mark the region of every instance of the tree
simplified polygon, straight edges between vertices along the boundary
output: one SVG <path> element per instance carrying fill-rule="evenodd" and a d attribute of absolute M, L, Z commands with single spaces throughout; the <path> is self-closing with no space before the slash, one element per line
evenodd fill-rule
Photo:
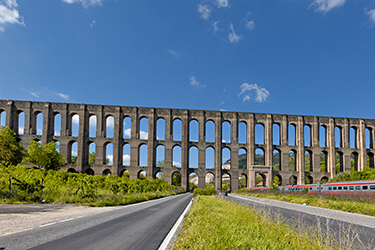
<path fill-rule="evenodd" d="M 165 165 L 165 161 L 163 160 L 159 161 L 158 161 L 156 165 L 156 166 L 160 168 L 160 167 L 164 167 Z"/>
<path fill-rule="evenodd" d="M 96 155 L 93 151 L 92 154 L 90 151 L 89 156 L 89 165 L 94 165 L 95 163 L 95 159 Z"/>
<path fill-rule="evenodd" d="M 22 161 L 23 154 L 23 150 L 24 150 L 21 143 L 17 141 L 15 137 L 16 133 L 13 131 L 8 127 L 1 127 L 0 130 L 0 164 L 4 165 L 5 166 L 16 165 Z"/>
<path fill-rule="evenodd" d="M 56 149 L 56 142 L 52 141 L 44 146 L 35 141 L 31 141 L 28 147 L 28 151 L 25 155 L 23 161 L 31 163 L 38 165 L 39 168 L 43 168 L 47 170 L 57 170 L 66 165 L 64 155 L 60 154 Z"/>

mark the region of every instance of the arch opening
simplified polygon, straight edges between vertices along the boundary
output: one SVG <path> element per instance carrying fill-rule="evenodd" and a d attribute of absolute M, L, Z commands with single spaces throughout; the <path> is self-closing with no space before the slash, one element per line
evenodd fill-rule
<path fill-rule="evenodd" d="M 148 160 L 148 146 L 146 144 L 142 144 L 139 148 L 139 166 L 147 166 Z"/>
<path fill-rule="evenodd" d="M 297 171 L 296 162 L 296 151 L 292 150 L 290 150 L 289 153 L 289 171 Z"/>
<path fill-rule="evenodd" d="M 123 138 L 126 139 L 131 139 L 131 131 L 132 121 L 131 117 L 125 117 L 123 120 Z"/>
<path fill-rule="evenodd" d="M 307 172 L 313 172 L 312 153 L 310 150 L 306 150 L 305 153 L 304 157 L 305 157 L 304 161 L 305 161 L 304 171 Z"/>
<path fill-rule="evenodd" d="M 173 141 L 182 141 L 182 121 L 179 119 L 175 119 L 173 122 Z"/>
<path fill-rule="evenodd" d="M 205 188 L 214 188 L 214 183 L 215 179 L 214 178 L 214 174 L 212 173 L 207 173 L 205 177 Z"/>
<path fill-rule="evenodd" d="M 172 185 L 177 186 L 181 186 L 181 174 L 178 172 L 174 172 L 172 175 Z"/>
<path fill-rule="evenodd" d="M 199 138 L 199 124 L 197 120 L 191 120 L 189 124 L 189 141 L 192 142 L 198 142 Z"/>
<path fill-rule="evenodd" d="M 211 142 L 211 143 L 215 142 L 215 124 L 214 122 L 210 120 L 211 121 L 207 121 L 206 124 L 205 130 L 206 134 L 205 137 L 206 135 L 206 142 Z"/>
<path fill-rule="evenodd" d="M 226 121 L 222 123 L 222 143 L 230 143 L 231 141 L 231 124 L 227 121 Z"/>
<path fill-rule="evenodd" d="M 280 125 L 276 123 L 274 123 L 273 126 L 272 130 L 273 136 L 273 145 L 280 145 L 281 141 L 280 132 Z"/>
<path fill-rule="evenodd" d="M 23 135 L 24 134 L 25 126 L 25 114 L 24 112 L 20 112 L 18 115 L 18 133 L 19 135 Z"/>
<path fill-rule="evenodd" d="M 157 145 L 156 152 L 156 166 L 159 167 L 164 167 L 165 165 L 165 147 L 163 145 L 159 145 L 158 147 Z"/>
<path fill-rule="evenodd" d="M 61 130 L 62 118 L 61 114 L 57 113 L 54 116 L 54 136 L 60 136 L 61 134 Z"/>
<path fill-rule="evenodd" d="M 191 148 L 190 146 L 189 153 L 189 168 L 196 168 L 194 169 L 198 168 L 198 160 L 199 155 L 198 148 L 194 146 L 192 146 Z"/>
<path fill-rule="evenodd" d="M 71 123 L 70 121 L 71 127 L 71 136 L 74 137 L 78 137 L 79 135 L 79 122 L 80 118 L 78 114 L 73 114 L 71 117 Z"/>
<path fill-rule="evenodd" d="M 328 154 L 326 151 L 322 151 L 320 154 L 320 172 L 328 172 L 327 166 Z"/>
<path fill-rule="evenodd" d="M 148 118 L 144 117 L 140 119 L 139 134 L 139 139 L 144 140 L 148 140 L 148 127 L 149 125 Z"/>
<path fill-rule="evenodd" d="M 294 124 L 289 124 L 288 129 L 288 138 L 289 146 L 296 146 L 296 128 Z"/>
<path fill-rule="evenodd" d="M 263 124 L 256 124 L 255 127 L 255 144 L 262 145 L 264 144 L 264 141 L 265 133 Z"/>
<path fill-rule="evenodd" d="M 208 169 L 213 169 L 215 166 L 215 151 L 213 147 L 207 147 L 205 153 L 205 168 Z"/>
<path fill-rule="evenodd" d="M 274 150 L 273 151 L 272 159 L 273 167 L 273 171 L 281 171 L 281 164 L 280 151 L 276 149 Z"/>
<path fill-rule="evenodd" d="M 238 125 L 238 143 L 242 144 L 246 144 L 247 142 L 247 124 L 244 122 L 240 122 Z"/>
<path fill-rule="evenodd" d="M 222 161 L 221 166 L 222 164 L 222 169 L 231 169 L 231 152 L 229 148 L 223 148 L 222 151 Z"/>
<path fill-rule="evenodd" d="M 165 130 L 166 126 L 165 121 L 163 118 L 160 118 L 157 120 L 156 135 L 157 140 L 165 140 L 165 134 L 166 134 Z"/>
<path fill-rule="evenodd" d="M 96 115 L 91 115 L 89 118 L 89 137 L 95 138 L 96 137 L 97 127 L 97 119 Z"/>
<path fill-rule="evenodd" d="M 105 121 L 106 132 L 105 135 L 106 138 L 114 138 L 114 125 L 115 121 L 113 116 L 111 115 L 107 117 Z"/>
<path fill-rule="evenodd" d="M 238 151 L 238 168 L 241 169 L 247 169 L 248 164 L 247 161 L 247 152 L 244 148 L 240 148 Z"/>
<path fill-rule="evenodd" d="M 173 147 L 173 164 L 172 162 L 173 167 L 180 168 L 181 168 L 181 156 L 182 148 L 179 146 L 177 145 Z"/>
<path fill-rule="evenodd" d="M 304 146 L 307 147 L 311 147 L 311 129 L 310 125 L 304 125 Z"/>
<path fill-rule="evenodd" d="M 265 165 L 265 159 L 264 150 L 261 148 L 256 148 L 255 153 L 255 165 Z"/>
<path fill-rule="evenodd" d="M 123 166 L 130 166 L 130 158 L 131 160 L 130 155 L 131 155 L 130 152 L 131 148 L 130 144 L 127 143 L 123 145 L 123 149 L 122 162 Z"/>
<path fill-rule="evenodd" d="M 319 127 L 319 137 L 320 147 L 326 147 L 326 136 L 327 138 L 326 131 L 326 127 L 322 125 L 322 126 Z"/>

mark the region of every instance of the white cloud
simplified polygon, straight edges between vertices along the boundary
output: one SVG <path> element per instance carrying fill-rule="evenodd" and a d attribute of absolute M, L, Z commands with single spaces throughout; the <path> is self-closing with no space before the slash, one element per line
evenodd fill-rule
<path fill-rule="evenodd" d="M 140 131 L 140 139 L 148 139 L 148 132 L 142 131 Z"/>
<path fill-rule="evenodd" d="M 177 167 L 181 167 L 181 163 L 173 161 L 173 165 Z"/>
<path fill-rule="evenodd" d="M 218 6 L 218 8 L 224 7 L 225 8 L 229 6 L 229 0 L 216 0 L 216 2 Z"/>
<path fill-rule="evenodd" d="M 207 20 L 209 17 L 211 13 L 212 9 L 208 5 L 204 5 L 198 4 L 197 7 L 198 5 L 198 10 L 197 10 L 198 12 L 204 20 Z"/>
<path fill-rule="evenodd" d="M 235 43 L 239 42 L 242 38 L 242 36 L 235 33 L 235 31 L 233 27 L 233 26 L 232 22 L 229 26 L 231 31 L 231 34 L 230 32 L 228 38 L 231 43 Z"/>
<path fill-rule="evenodd" d="M 113 116 L 109 116 L 106 121 L 106 125 L 109 127 L 113 128 L 114 126 L 114 117 Z"/>
<path fill-rule="evenodd" d="M 72 123 L 77 124 L 79 124 L 79 116 L 80 115 L 76 114 L 72 117 Z"/>
<path fill-rule="evenodd" d="M 168 53 L 175 57 L 175 58 L 179 58 L 180 56 L 181 55 L 177 52 L 173 50 L 168 50 Z"/>
<path fill-rule="evenodd" d="M 205 85 L 202 85 L 197 79 L 194 75 L 190 77 L 190 85 L 195 86 L 205 87 Z"/>
<path fill-rule="evenodd" d="M 90 25 L 91 30 L 92 29 L 94 24 L 97 22 L 94 20 L 93 20 Z"/>
<path fill-rule="evenodd" d="M 213 23 L 213 33 L 216 34 L 216 33 L 219 29 L 217 25 L 218 25 L 219 21 L 219 20 Z"/>
<path fill-rule="evenodd" d="M 71 153 L 72 156 L 77 156 L 78 155 L 76 151 L 72 151 L 72 155 Z"/>
<path fill-rule="evenodd" d="M 246 97 L 243 98 L 243 102 L 247 101 L 251 99 L 252 99 L 251 96 L 255 96 L 254 98 L 256 102 L 263 102 L 267 100 L 267 98 L 270 94 L 270 93 L 267 89 L 259 87 L 257 84 L 253 84 L 243 83 L 240 87 L 241 92 L 237 95 L 240 96 L 246 92 L 246 93 L 250 92 L 250 94 L 244 96 Z"/>
<path fill-rule="evenodd" d="M 131 128 L 127 128 L 129 129 L 125 129 L 124 132 L 123 131 L 125 137 L 130 138 L 131 136 Z"/>
<path fill-rule="evenodd" d="M 66 100 L 69 100 L 69 95 L 61 93 L 55 93 L 56 95 Z"/>
<path fill-rule="evenodd" d="M 18 130 L 19 135 L 20 134 L 24 134 L 24 128 L 23 127 L 19 127 Z"/>
<path fill-rule="evenodd" d="M 124 155 L 123 156 L 123 165 L 130 165 L 130 155 L 126 155 L 128 154 Z"/>
<path fill-rule="evenodd" d="M 30 92 L 30 94 L 37 98 L 41 97 L 38 95 L 41 93 L 37 92 Z"/>
<path fill-rule="evenodd" d="M 375 24 L 375 9 L 374 9 L 367 11 L 366 14 L 369 15 L 369 18 L 372 23 Z"/>
<path fill-rule="evenodd" d="M 243 102 L 244 102 L 251 99 L 249 95 L 247 95 L 243 98 Z"/>
<path fill-rule="evenodd" d="M 23 19 L 20 15 L 18 9 L 18 5 L 16 1 L 17 0 L 0 0 L 0 32 L 4 32 L 5 30 L 4 26 L 8 24 L 19 24 L 25 26 Z"/>
<path fill-rule="evenodd" d="M 344 5 L 345 1 L 346 0 L 314 0 L 309 6 L 309 8 L 315 8 L 315 12 L 321 12 L 325 13 L 328 12 L 334 8 Z"/>
<path fill-rule="evenodd" d="M 103 1 L 104 0 L 63 0 L 63 2 L 65 2 L 69 4 L 78 3 L 80 3 L 86 8 L 90 6 L 101 5 Z"/>
<path fill-rule="evenodd" d="M 97 124 L 97 117 L 94 115 L 90 117 L 89 122 L 89 126 L 96 126 Z"/>
<path fill-rule="evenodd" d="M 247 20 L 245 22 L 245 28 L 250 29 L 248 30 L 253 30 L 255 27 L 255 23 L 252 19 L 251 21 Z"/>

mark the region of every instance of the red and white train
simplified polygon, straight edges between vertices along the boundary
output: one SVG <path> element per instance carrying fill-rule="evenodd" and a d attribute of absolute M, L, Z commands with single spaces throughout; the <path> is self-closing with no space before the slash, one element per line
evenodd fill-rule
<path fill-rule="evenodd" d="M 298 193 L 306 192 L 305 189 L 310 194 L 320 194 L 343 195 L 375 195 L 375 180 L 365 180 L 361 181 L 357 181 L 339 182 L 334 183 L 314 184 L 292 185 L 280 186 L 278 187 L 279 191 L 285 192 Z M 272 187 L 257 187 L 253 188 L 247 188 L 250 190 L 263 190 L 272 189 Z"/>

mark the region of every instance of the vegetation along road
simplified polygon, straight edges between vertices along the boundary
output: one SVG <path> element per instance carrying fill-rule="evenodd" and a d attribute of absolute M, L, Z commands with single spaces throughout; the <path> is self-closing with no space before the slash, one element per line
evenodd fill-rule
<path fill-rule="evenodd" d="M 226 198 L 230 201 L 246 205 L 262 211 L 269 216 L 277 220 L 286 220 L 288 223 L 296 226 L 297 230 L 303 231 L 314 231 L 322 234 L 326 237 L 333 237 L 338 243 L 338 245 L 350 242 L 355 242 L 355 246 L 359 249 L 374 249 L 370 247 L 375 245 L 375 217 L 322 208 L 297 204 L 248 196 L 231 194 Z"/>
<path fill-rule="evenodd" d="M 12 250 L 13 249 L 51 249 L 60 250 L 65 249 L 69 250 L 76 249 L 157 249 L 192 198 L 192 194 L 182 194 L 149 201 L 125 206 L 119 206 L 110 211 L 52 224 L 42 226 L 14 234 L 0 236 L 0 249 Z"/>

